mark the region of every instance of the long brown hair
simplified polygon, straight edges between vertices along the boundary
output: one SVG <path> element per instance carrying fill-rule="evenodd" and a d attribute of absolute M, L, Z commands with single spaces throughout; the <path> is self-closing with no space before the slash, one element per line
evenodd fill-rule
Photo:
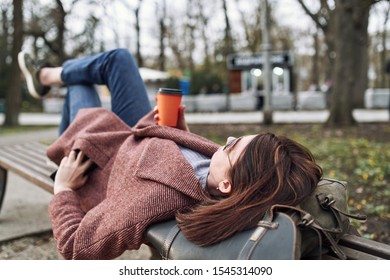
<path fill-rule="evenodd" d="M 251 141 L 231 169 L 228 175 L 232 185 L 232 193 L 226 198 L 216 198 L 205 195 L 204 203 L 186 212 L 180 213 L 176 216 L 179 225 L 185 237 L 200 246 L 207 246 L 223 240 L 240 231 L 254 227 L 273 204 L 297 205 L 314 190 L 322 175 L 322 168 L 316 164 L 310 151 L 298 143 L 286 137 L 278 137 L 270 133 L 258 135 Z"/>

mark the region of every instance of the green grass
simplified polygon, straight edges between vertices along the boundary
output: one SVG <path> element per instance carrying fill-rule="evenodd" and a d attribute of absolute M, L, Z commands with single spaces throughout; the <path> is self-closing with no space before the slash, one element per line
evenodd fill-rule
<path fill-rule="evenodd" d="M 349 185 L 349 205 L 356 210 L 363 210 L 365 213 L 375 215 L 385 219 L 390 219 L 389 209 L 390 201 L 390 141 L 376 141 L 370 140 L 362 136 L 357 137 L 351 136 L 338 137 L 334 136 L 324 137 L 320 133 L 319 137 L 307 139 L 301 135 L 294 138 L 308 147 L 324 170 L 324 176 L 347 181 Z"/>
<path fill-rule="evenodd" d="M 49 126 L 22 126 L 10 127 L 0 126 L 0 137 L 2 136 L 15 134 L 19 133 L 23 133 L 36 131 L 48 129 L 56 128 L 56 126 L 52 126 L 48 125 Z"/>

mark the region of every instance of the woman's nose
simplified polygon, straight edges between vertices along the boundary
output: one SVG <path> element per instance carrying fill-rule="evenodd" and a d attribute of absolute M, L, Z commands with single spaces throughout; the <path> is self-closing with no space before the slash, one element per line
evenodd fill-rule
<path fill-rule="evenodd" d="M 227 138 L 226 144 L 227 144 L 234 140 L 235 138 L 236 137 L 231 137 L 231 136 Z"/>

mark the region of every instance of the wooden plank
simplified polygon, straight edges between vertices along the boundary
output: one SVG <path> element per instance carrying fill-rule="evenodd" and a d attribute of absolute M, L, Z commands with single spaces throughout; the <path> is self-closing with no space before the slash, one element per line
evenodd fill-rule
<path fill-rule="evenodd" d="M 44 173 L 45 173 L 48 167 L 46 163 L 46 158 L 40 158 L 30 154 L 29 152 L 19 147 L 5 147 L 4 149 L 0 150 L 1 155 L 8 158 L 13 159 L 15 160 L 15 164 L 17 163 L 22 165 L 31 166 L 31 168 L 39 172 Z"/>
<path fill-rule="evenodd" d="M 44 145 L 37 142 L 27 142 L 29 143 L 24 143 L 23 146 L 26 147 L 31 148 L 31 150 L 34 150 L 38 152 L 43 155 L 46 155 L 46 152 L 47 146 Z"/>
<path fill-rule="evenodd" d="M 33 155 L 43 160 L 45 160 L 47 159 L 46 152 L 47 147 L 41 144 L 37 143 L 26 143 L 28 144 L 23 144 L 22 148 L 27 151 L 30 155 Z"/>
<path fill-rule="evenodd" d="M 368 253 L 350 248 L 343 246 L 339 245 L 340 249 L 345 253 L 348 259 L 353 260 L 381 260 L 384 258 L 381 258 L 375 255 L 372 255 Z"/>
<path fill-rule="evenodd" d="M 44 170 L 44 172 L 37 172 L 37 170 L 31 168 L 31 165 L 27 165 L 22 163 L 16 158 L 7 154 L 0 150 L 0 165 L 3 169 L 8 170 L 17 174 L 40 187 L 53 194 L 53 182 L 49 176 L 51 174 L 49 169 Z"/>
<path fill-rule="evenodd" d="M 4 156 L 0 150 L 0 166 L 1 166 L 6 169 L 11 170 L 16 173 L 23 175 L 23 173 L 27 173 L 23 170 L 28 170 L 28 174 L 33 174 L 39 177 L 49 177 L 52 172 L 52 170 L 39 167 L 35 166 L 35 165 L 28 162 L 23 162 L 11 155 L 8 155 Z"/>
<path fill-rule="evenodd" d="M 362 237 L 351 235 L 347 235 L 342 238 L 338 243 L 346 247 L 365 252 L 368 254 L 374 255 L 384 259 L 390 259 L 390 245 L 389 245 L 371 240 Z"/>
<path fill-rule="evenodd" d="M 47 158 L 46 155 L 46 147 L 38 144 L 34 145 L 30 144 L 21 144 L 23 145 L 18 145 L 19 148 L 24 150 L 30 154 L 33 155 L 37 156 L 42 159 Z"/>

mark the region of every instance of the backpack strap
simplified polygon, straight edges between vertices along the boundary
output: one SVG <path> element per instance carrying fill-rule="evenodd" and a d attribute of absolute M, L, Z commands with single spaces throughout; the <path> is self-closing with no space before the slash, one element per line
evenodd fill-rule
<path fill-rule="evenodd" d="M 368 218 L 366 215 L 356 214 L 355 215 L 342 211 L 335 206 L 335 200 L 331 194 L 326 195 L 322 193 L 320 193 L 316 195 L 316 197 L 321 207 L 325 210 L 331 210 L 335 216 L 340 226 L 341 224 L 340 214 L 341 214 L 350 218 L 351 218 L 359 220 L 364 221 Z"/>
<path fill-rule="evenodd" d="M 269 218 L 268 214 L 266 214 L 262 220 L 258 222 L 257 226 L 253 232 L 250 237 L 241 250 L 239 254 L 237 259 L 242 260 L 247 260 L 251 259 L 253 252 L 258 244 L 262 239 L 266 232 L 270 229 L 277 229 L 279 225 L 278 223 L 273 222 Z"/>
<path fill-rule="evenodd" d="M 318 250 L 319 254 L 318 257 L 320 258 L 322 254 L 322 245 L 323 243 L 322 236 L 324 236 L 329 244 L 330 247 L 335 254 L 341 259 L 347 259 L 345 253 L 338 247 L 336 239 L 330 234 L 338 234 L 342 233 L 342 229 L 339 227 L 331 229 L 324 228 L 311 214 L 297 207 L 292 206 L 282 205 L 276 204 L 271 207 L 271 214 L 278 209 L 287 210 L 295 212 L 300 214 L 300 217 L 296 220 L 296 224 L 298 227 L 310 229 L 316 233 L 318 237 Z"/>

